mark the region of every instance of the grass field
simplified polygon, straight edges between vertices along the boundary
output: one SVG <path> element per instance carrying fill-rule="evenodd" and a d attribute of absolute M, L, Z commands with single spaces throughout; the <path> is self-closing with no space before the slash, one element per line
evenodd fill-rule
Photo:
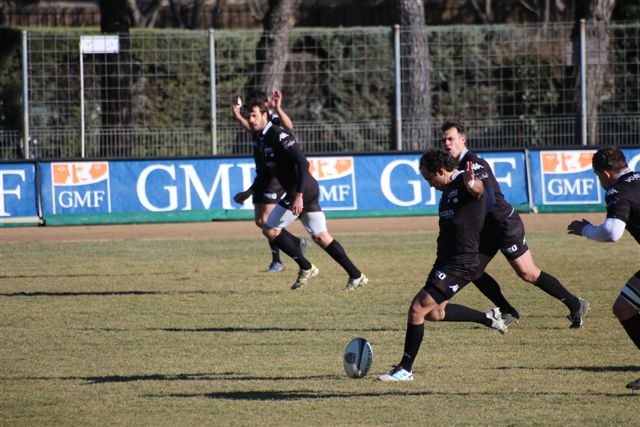
<path fill-rule="evenodd" d="M 627 235 L 617 244 L 604 245 L 565 235 L 562 227 L 555 230 L 528 230 L 528 241 L 540 266 L 559 277 L 568 288 L 592 304 L 584 329 L 570 331 L 566 307 L 518 279 L 501 256 L 488 267 L 524 318 L 503 336 L 478 325 L 428 322 L 412 383 L 391 384 L 372 381 L 375 375 L 388 370 L 401 356 L 408 305 L 434 262 L 435 233 L 336 234 L 355 262 L 371 277 L 369 287 L 350 293 L 343 291 L 347 275 L 317 246 L 308 255 L 322 270 L 308 287 L 296 292 L 288 290 L 295 276 L 294 264 L 287 259 L 287 271 L 272 276 L 260 271 L 267 264 L 266 243 L 256 232 L 255 237 L 220 239 L 2 243 L 0 254 L 0 425 L 39 425 L 259 425 L 263 426 L 308 425 L 640 425 L 640 393 L 632 394 L 623 386 L 640 375 L 640 355 L 611 313 L 611 306 L 622 285 L 639 267 L 638 245 Z M 350 338 L 367 337 L 375 350 L 371 374 L 357 381 L 346 377 L 342 367 L 342 351 Z M 453 300 L 485 311 L 492 307 L 471 284 Z"/>

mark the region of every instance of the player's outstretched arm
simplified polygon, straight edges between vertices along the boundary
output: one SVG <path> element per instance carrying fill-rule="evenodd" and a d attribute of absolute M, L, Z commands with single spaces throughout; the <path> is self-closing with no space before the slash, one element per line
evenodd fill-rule
<path fill-rule="evenodd" d="M 626 223 L 616 218 L 606 218 L 605 222 L 599 226 L 595 226 L 585 219 L 572 221 L 567 228 L 567 233 L 585 237 L 591 240 L 594 240 L 602 242 L 617 242 L 622 236 L 626 227 Z"/>

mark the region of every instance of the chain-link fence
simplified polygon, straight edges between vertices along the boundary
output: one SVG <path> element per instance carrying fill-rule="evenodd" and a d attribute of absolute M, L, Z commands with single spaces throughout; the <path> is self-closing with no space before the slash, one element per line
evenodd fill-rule
<path fill-rule="evenodd" d="M 425 27 L 418 36 L 405 29 L 382 28 L 294 29 L 291 34 L 285 72 L 282 80 L 283 106 L 294 122 L 294 132 L 309 153 L 422 149 L 437 141 L 442 120 L 454 116 L 466 122 L 473 148 L 502 149 L 530 146 L 565 146 L 583 143 L 632 144 L 640 142 L 640 24 L 613 24 L 602 33 L 580 32 L 578 25 L 566 24 Z M 254 88 L 259 65 L 255 60 L 260 31 L 138 31 L 112 39 L 90 39 L 86 33 L 31 31 L 24 34 L 20 54 L 12 60 L 26 65 L 16 78 L 27 107 L 17 124 L 4 123 L 0 135 L 0 159 L 12 159 L 29 158 L 111 157 L 165 157 L 246 154 L 251 152 L 250 136 L 232 119 L 231 104 L 238 95 L 245 97 Z M 599 80 L 597 96 L 585 97 L 595 77 Z M 427 41 L 425 51 L 415 50 L 415 39 Z M 598 122 L 593 128 L 584 126 L 589 120 Z M 588 107 L 597 107 L 596 115 L 590 115 Z M 415 104 L 428 111 L 416 112 Z"/>

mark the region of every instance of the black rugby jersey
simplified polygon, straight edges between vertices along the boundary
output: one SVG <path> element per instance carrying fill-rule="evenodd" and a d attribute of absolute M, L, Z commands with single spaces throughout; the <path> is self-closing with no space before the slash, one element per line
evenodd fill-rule
<path fill-rule="evenodd" d="M 506 200 L 495 177 L 491 168 L 487 162 L 476 154 L 468 150 L 458 163 L 458 170 L 465 170 L 467 162 L 471 161 L 476 178 L 482 180 L 485 186 L 485 190 L 491 193 L 493 197 L 489 204 L 490 208 L 487 214 L 499 221 L 506 219 L 514 212 L 514 208 Z"/>
<path fill-rule="evenodd" d="M 254 132 L 251 141 L 253 144 L 253 160 L 256 166 L 256 177 L 251 186 L 252 190 L 261 191 L 269 186 L 273 189 L 277 189 L 279 184 L 273 175 L 273 172 L 265 166 L 260 146 L 263 142 L 264 138 L 263 132 Z M 275 125 L 280 125 L 280 116 L 274 113 L 275 114 L 270 114 L 270 122 Z"/>
<path fill-rule="evenodd" d="M 261 173 L 268 174 L 272 173 L 267 169 L 265 169 L 264 161 L 259 146 L 262 142 L 264 138 L 263 130 L 262 132 L 254 132 L 252 136 L 252 140 L 253 150 L 252 154 L 253 156 L 256 168 L 256 174 L 258 175 Z M 270 117 L 270 122 L 274 125 L 280 125 L 280 117 L 276 114 L 272 114 Z M 269 181 L 265 179 L 266 183 Z"/>
<path fill-rule="evenodd" d="M 275 176 L 278 180 L 286 193 L 286 200 L 293 201 L 296 193 L 304 193 L 319 194 L 318 184 L 309 171 L 309 164 L 296 139 L 290 132 L 280 126 L 276 126 L 269 122 L 257 138 L 255 148 L 258 152 L 259 160 L 255 160 L 257 166 L 259 161 L 264 170 L 259 171 L 252 187 L 255 187 L 271 176 Z"/>
<path fill-rule="evenodd" d="M 631 171 L 619 177 L 615 183 L 606 193 L 605 197 L 607 213 L 607 218 L 616 218 L 626 223 L 626 228 L 639 244 L 640 242 L 640 172 L 631 172 Z"/>
<path fill-rule="evenodd" d="M 452 183 L 443 192 L 439 207 L 439 227 L 440 231 L 437 240 L 437 257 L 434 267 L 450 272 L 461 278 L 471 280 L 479 265 L 479 247 L 480 235 L 486 215 L 486 192 L 477 200 L 467 191 L 462 172 L 454 176 Z"/>

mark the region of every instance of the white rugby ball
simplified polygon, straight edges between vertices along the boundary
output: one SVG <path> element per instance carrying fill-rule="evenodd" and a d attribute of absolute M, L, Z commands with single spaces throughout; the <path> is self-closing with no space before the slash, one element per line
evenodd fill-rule
<path fill-rule="evenodd" d="M 345 371 L 350 378 L 360 378 L 366 376 L 371 367 L 373 359 L 373 352 L 370 344 L 365 338 L 353 338 L 348 344 L 345 350 L 343 359 Z"/>

